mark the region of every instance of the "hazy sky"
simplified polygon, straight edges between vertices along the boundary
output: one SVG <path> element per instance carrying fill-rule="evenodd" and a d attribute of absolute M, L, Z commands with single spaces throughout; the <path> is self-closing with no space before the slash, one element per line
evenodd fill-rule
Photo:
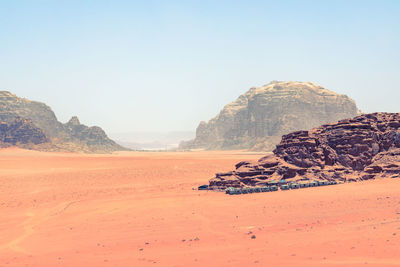
<path fill-rule="evenodd" d="M 381 111 L 400 112 L 400 1 L 248 1 L 201 1 L 78 1 L 0 0 L 0 89 L 10 91 L 20 96 L 44 102 L 53 108 L 59 120 L 66 122 L 72 115 L 78 115 L 82 123 L 101 126 L 108 132 L 195 130 L 200 120 L 207 120 L 215 116 L 224 105 L 233 100 L 253 86 L 260 86 L 272 80 L 312 81 L 336 92 L 347 94 L 356 100 L 361 110 L 365 112 Z"/>

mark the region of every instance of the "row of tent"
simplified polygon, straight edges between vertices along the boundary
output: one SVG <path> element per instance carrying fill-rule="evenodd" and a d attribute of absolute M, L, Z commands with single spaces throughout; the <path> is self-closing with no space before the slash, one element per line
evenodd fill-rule
<path fill-rule="evenodd" d="M 332 181 L 315 181 L 296 183 L 297 182 L 282 184 L 279 185 L 281 186 L 275 185 L 266 186 L 250 187 L 240 188 L 230 187 L 226 188 L 226 194 L 232 195 L 247 194 L 252 193 L 267 192 L 278 191 L 279 187 L 282 190 L 296 189 L 303 188 L 321 186 L 331 185 L 335 185 L 338 183 L 334 180 L 330 180 Z"/>

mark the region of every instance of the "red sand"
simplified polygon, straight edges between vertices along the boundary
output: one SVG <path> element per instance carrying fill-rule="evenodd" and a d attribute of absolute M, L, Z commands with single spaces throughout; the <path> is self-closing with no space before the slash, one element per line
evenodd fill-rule
<path fill-rule="evenodd" d="M 235 266 L 400 266 L 400 179 L 388 179 L 316 188 L 233 196 L 215 192 L 201 192 L 191 189 L 205 183 L 216 172 L 230 170 L 237 161 L 258 159 L 261 155 L 237 152 L 148 153 L 130 152 L 113 155 L 86 155 L 32 152 L 16 149 L 0 149 L 0 266 Z"/>

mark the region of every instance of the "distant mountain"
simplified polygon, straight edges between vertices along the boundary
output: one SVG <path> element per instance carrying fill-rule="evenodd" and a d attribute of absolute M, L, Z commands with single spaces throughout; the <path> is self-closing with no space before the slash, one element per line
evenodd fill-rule
<path fill-rule="evenodd" d="M 181 141 L 193 139 L 196 134 L 192 131 L 181 131 L 159 132 L 141 132 L 137 132 L 115 133 L 110 134 L 115 141 L 122 146 L 137 150 L 168 150 L 177 149 Z"/>
<path fill-rule="evenodd" d="M 311 82 L 284 82 L 274 81 L 261 87 L 253 87 L 235 101 L 225 106 L 219 114 L 208 122 L 201 122 L 197 128 L 195 139 L 187 142 L 181 142 L 180 149 L 192 149 L 199 148 L 215 150 L 224 149 L 246 149 L 271 151 L 280 140 L 282 135 L 297 130 L 307 130 L 322 124 L 335 122 L 339 120 L 354 117 L 360 113 L 354 101 L 346 95 L 337 94 Z"/>
<path fill-rule="evenodd" d="M 7 91 L 0 91 L 0 122 L 7 125 L 12 124 L 19 120 L 25 120 L 27 124 L 42 131 L 46 138 L 47 142 L 43 142 L 41 145 L 36 144 L 35 148 L 39 149 L 55 151 L 88 152 L 86 153 L 101 153 L 122 150 L 127 150 L 110 139 L 100 127 L 90 127 L 80 124 L 78 117 L 72 117 L 70 121 L 65 124 L 59 122 L 50 107 L 43 103 L 38 102 L 19 97 Z M 17 145 L 21 143 L 16 140 Z"/>

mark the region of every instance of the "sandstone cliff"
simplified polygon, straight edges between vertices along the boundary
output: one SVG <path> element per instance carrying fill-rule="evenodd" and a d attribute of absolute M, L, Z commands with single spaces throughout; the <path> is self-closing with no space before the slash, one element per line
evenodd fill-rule
<path fill-rule="evenodd" d="M 212 149 L 247 149 L 271 151 L 278 142 L 283 134 L 298 130 L 307 130 L 322 124 L 334 122 L 339 120 L 356 116 L 359 112 L 354 101 L 347 96 L 337 94 L 311 82 L 282 82 L 274 81 L 264 86 L 252 88 L 233 102 L 225 106 L 219 114 L 208 122 L 201 122 L 196 131 L 196 136 L 194 140 L 182 143 L 180 148 L 185 149 L 197 148 Z"/>
<path fill-rule="evenodd" d="M 237 187 L 267 185 L 273 181 L 284 179 L 289 182 L 307 180 L 335 180 L 341 182 L 362 180 L 387 177 L 398 178 L 400 173 L 400 113 L 376 113 L 358 116 L 354 118 L 343 120 L 334 124 L 329 124 L 307 131 L 297 131 L 284 136 L 272 154 L 262 158 L 257 162 L 241 162 L 236 165 L 236 169 L 230 172 L 217 174 L 210 181 L 211 188 L 232 186 Z"/>
<path fill-rule="evenodd" d="M 49 106 L 42 103 L 18 97 L 10 92 L 4 91 L 0 91 L 0 121 L 7 123 L 12 123 L 19 118 L 31 120 L 34 126 L 43 131 L 49 141 L 47 145 L 37 147 L 45 150 L 95 153 L 110 152 L 120 150 L 126 150 L 107 137 L 104 131 L 98 127 L 88 127 L 79 123 L 78 117 L 73 117 L 68 123 L 64 124 L 58 121 L 54 113 Z"/>

